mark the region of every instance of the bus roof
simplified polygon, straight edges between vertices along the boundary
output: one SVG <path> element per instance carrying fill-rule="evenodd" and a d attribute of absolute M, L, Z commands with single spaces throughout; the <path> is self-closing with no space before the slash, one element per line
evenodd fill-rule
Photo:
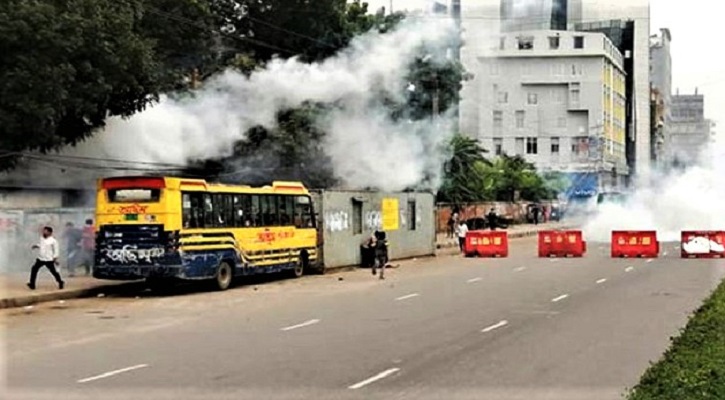
<path fill-rule="evenodd" d="M 173 177 L 133 176 L 124 176 L 120 177 L 112 177 L 100 179 L 98 185 L 99 189 L 120 189 L 124 188 L 133 189 L 145 188 L 154 189 L 159 189 L 164 188 L 188 191 L 239 193 L 260 193 L 298 194 L 305 195 L 310 193 L 301 182 L 291 181 L 274 181 L 271 185 L 260 187 L 253 187 L 246 185 L 238 185 L 214 183 L 208 182 L 204 179 Z"/>

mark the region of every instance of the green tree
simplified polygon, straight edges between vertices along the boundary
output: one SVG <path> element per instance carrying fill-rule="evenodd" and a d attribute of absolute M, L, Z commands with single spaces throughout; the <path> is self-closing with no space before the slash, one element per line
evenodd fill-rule
<path fill-rule="evenodd" d="M 486 159 L 484 155 L 487 151 L 482 147 L 477 140 L 458 134 L 451 139 L 449 147 L 450 157 L 444 166 L 444 181 L 438 193 L 438 201 L 459 204 L 483 200 L 487 198 L 486 188 L 487 168 L 490 164 Z"/>
<path fill-rule="evenodd" d="M 8 168 L 18 160 L 14 153 L 31 149 L 48 150 L 75 143 L 89 136 L 95 128 L 101 127 L 108 116 L 129 116 L 143 109 L 155 99 L 160 87 L 157 74 L 158 64 L 154 58 L 154 42 L 137 33 L 138 11 L 131 3 L 90 0 L 41 1 L 7 0 L 0 11 L 0 48 L 4 49 L 0 62 L 0 149 L 6 153 L 0 160 L 0 167 Z"/>

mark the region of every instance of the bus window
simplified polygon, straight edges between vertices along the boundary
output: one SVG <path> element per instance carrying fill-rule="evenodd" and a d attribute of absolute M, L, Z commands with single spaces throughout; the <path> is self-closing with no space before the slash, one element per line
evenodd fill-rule
<path fill-rule="evenodd" d="M 279 226 L 279 218 L 277 200 L 277 196 L 271 195 L 263 196 L 262 197 L 266 203 L 266 208 L 264 211 L 264 226 Z"/>
<path fill-rule="evenodd" d="M 136 203 L 140 203 L 159 202 L 161 190 L 159 189 L 128 188 L 130 189 L 108 189 L 108 198 L 110 203 L 127 203 L 131 202 Z"/>
<path fill-rule="evenodd" d="M 250 212 L 251 226 L 253 227 L 262 226 L 262 209 L 260 197 L 259 195 L 252 195 L 251 198 L 251 214 Z"/>
<path fill-rule="evenodd" d="M 214 212 L 214 205 L 212 200 L 212 196 L 209 194 L 203 194 L 203 207 L 204 225 L 207 229 L 215 226 L 214 217 L 215 217 Z"/>
<path fill-rule="evenodd" d="M 182 216 L 184 228 L 191 229 L 199 228 L 203 227 L 203 209 L 202 205 L 203 201 L 202 194 L 198 193 L 184 193 L 182 197 L 182 208 L 183 212 Z"/>
<path fill-rule="evenodd" d="M 245 216 L 244 211 L 242 207 L 242 195 L 233 195 L 232 199 L 231 208 L 233 218 L 232 225 L 234 227 L 243 227 L 243 221 Z"/>
<path fill-rule="evenodd" d="M 294 205 L 294 199 L 292 196 L 284 195 L 280 195 L 278 198 L 279 207 L 280 223 L 281 226 L 289 226 L 293 225 Z"/>
<path fill-rule="evenodd" d="M 231 199 L 229 195 L 223 194 L 214 194 L 213 197 L 213 215 L 214 213 L 213 226 L 220 228 L 231 226 L 232 221 L 231 214 L 231 207 L 230 203 Z"/>
<path fill-rule="evenodd" d="M 305 196 L 297 196 L 295 199 L 295 226 L 298 228 L 314 228 L 314 219 L 312 215 L 311 201 L 309 197 Z"/>

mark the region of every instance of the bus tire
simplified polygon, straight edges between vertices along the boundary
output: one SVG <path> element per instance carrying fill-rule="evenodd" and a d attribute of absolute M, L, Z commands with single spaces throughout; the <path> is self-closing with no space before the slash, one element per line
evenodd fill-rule
<path fill-rule="evenodd" d="M 290 273 L 293 278 L 299 278 L 303 276 L 308 267 L 309 261 L 308 256 L 306 252 L 301 252 L 299 258 L 299 259 Z"/>
<path fill-rule="evenodd" d="M 226 261 L 222 261 L 218 266 L 215 278 L 215 288 L 221 291 L 227 290 L 231 286 L 233 278 L 233 270 L 230 264 Z"/>

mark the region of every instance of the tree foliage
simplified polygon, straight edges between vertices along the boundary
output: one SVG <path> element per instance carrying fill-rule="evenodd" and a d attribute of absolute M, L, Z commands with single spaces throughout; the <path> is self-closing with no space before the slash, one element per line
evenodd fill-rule
<path fill-rule="evenodd" d="M 450 157 L 445 167 L 445 175 L 444 182 L 438 194 L 439 201 L 457 204 L 469 203 L 481 201 L 514 201 L 519 200 L 538 201 L 554 198 L 566 188 L 566 183 L 561 174 L 552 172 L 543 174 L 539 174 L 532 163 L 528 162 L 521 156 L 514 156 L 502 155 L 488 160 L 484 154 L 488 152 L 481 146 L 477 140 L 461 135 L 455 135 L 450 142 Z"/>

